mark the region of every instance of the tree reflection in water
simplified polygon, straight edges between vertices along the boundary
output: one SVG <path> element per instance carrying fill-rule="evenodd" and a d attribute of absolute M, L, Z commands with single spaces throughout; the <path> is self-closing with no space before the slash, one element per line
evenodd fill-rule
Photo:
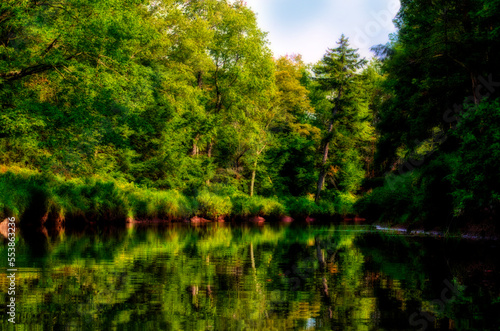
<path fill-rule="evenodd" d="M 469 243 L 452 240 L 395 236 L 370 231 L 366 228 L 331 226 L 233 226 L 221 224 L 209 224 L 205 226 L 172 225 L 157 227 L 134 228 L 89 234 L 61 234 L 50 238 L 31 235 L 20 236 L 17 246 L 18 265 L 17 324 L 29 329 L 50 329 L 54 328 L 118 330 L 140 329 L 204 330 L 247 329 L 270 330 L 299 329 L 406 330 L 429 329 L 489 329 L 499 325 L 498 309 L 499 303 L 498 264 L 494 257 L 499 251 L 488 243 Z M 459 289 L 458 296 L 441 307 L 432 304 L 441 295 L 444 280 L 449 280 Z M 1 292 L 1 310 L 5 314 L 7 293 Z M 2 246 L 2 256 L 6 256 L 6 246 Z"/>

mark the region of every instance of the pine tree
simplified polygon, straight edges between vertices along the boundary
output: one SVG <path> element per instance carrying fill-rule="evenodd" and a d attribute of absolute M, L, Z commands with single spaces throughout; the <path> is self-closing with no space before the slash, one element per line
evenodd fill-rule
<path fill-rule="evenodd" d="M 320 172 L 317 185 L 316 202 L 319 200 L 321 191 L 323 188 L 327 171 L 327 163 L 330 146 L 332 139 L 335 135 L 335 122 L 342 122 L 342 124 L 348 124 L 349 120 L 353 120 L 356 116 L 358 95 L 360 76 L 358 72 L 366 63 L 366 59 L 361 59 L 356 49 L 350 48 L 348 39 L 343 34 L 337 43 L 339 46 L 334 49 L 329 49 L 314 70 L 320 89 L 326 92 L 326 97 L 329 101 L 331 107 L 323 116 L 328 125 L 323 144 L 323 155 Z"/>

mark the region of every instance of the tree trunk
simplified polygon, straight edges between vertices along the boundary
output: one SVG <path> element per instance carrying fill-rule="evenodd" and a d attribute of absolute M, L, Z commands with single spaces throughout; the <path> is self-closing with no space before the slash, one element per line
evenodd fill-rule
<path fill-rule="evenodd" d="M 208 142 L 207 151 L 207 158 L 211 159 L 212 151 L 214 143 L 212 138 L 211 137 L 209 144 Z M 206 185 L 210 185 L 210 179 L 207 179 L 206 181 Z"/>
<path fill-rule="evenodd" d="M 265 143 L 260 150 L 257 151 L 256 155 L 256 159 L 255 159 L 253 168 L 252 173 L 251 183 L 250 192 L 250 196 L 252 197 L 254 192 L 254 188 L 256 172 L 258 159 L 261 153 L 263 152 L 267 145 L 267 143 Z"/>
<path fill-rule="evenodd" d="M 323 251 L 322 251 L 320 246 L 320 242 L 316 236 L 315 239 L 315 243 L 317 254 L 318 261 L 321 269 L 325 269 L 326 265 L 326 264 Z"/>
<path fill-rule="evenodd" d="M 254 192 L 254 188 L 256 172 L 257 164 L 257 159 L 254 163 L 254 168 L 253 166 L 252 174 L 250 190 L 250 196 L 252 197 Z"/>
<path fill-rule="evenodd" d="M 197 140 L 198 142 L 199 136 L 198 134 L 194 139 L 193 144 L 192 150 L 191 154 L 194 156 L 196 156 L 198 153 Z"/>
<path fill-rule="evenodd" d="M 198 88 L 202 89 L 203 85 L 203 78 L 202 80 L 203 71 L 199 71 L 197 77 L 197 82 Z"/>
<path fill-rule="evenodd" d="M 329 128 L 328 131 L 327 140 L 324 147 L 323 158 L 318 181 L 317 186 L 317 190 L 315 198 L 315 202 L 318 202 L 320 198 L 320 193 L 323 187 L 325 181 L 326 173 L 326 163 L 328 158 L 329 146 L 330 135 L 333 129 L 333 117 L 330 122 Z"/>
<path fill-rule="evenodd" d="M 211 158 L 212 151 L 213 145 L 213 140 L 211 139 L 208 145 L 207 152 L 207 157 L 210 158 Z"/>
<path fill-rule="evenodd" d="M 319 177 L 317 186 L 317 190 L 315 198 L 315 202 L 317 203 L 319 202 L 321 190 L 322 190 L 324 185 L 326 174 L 326 164 L 328 157 L 329 148 L 329 144 L 331 139 L 331 134 L 333 130 L 333 122 L 338 110 L 337 104 L 332 110 L 332 114 L 329 125 L 327 137 L 325 144 L 323 156 L 322 164 Z M 343 87 L 342 84 L 339 88 L 339 92 L 337 100 L 341 100 L 343 93 Z"/>
<path fill-rule="evenodd" d="M 253 243 L 250 243 L 250 253 L 251 263 L 253 271 L 255 271 L 256 270 L 255 265 L 254 254 L 253 247 Z"/>
<path fill-rule="evenodd" d="M 255 264 L 254 251 L 253 247 L 253 243 L 250 243 L 250 254 L 252 269 L 253 272 L 252 272 L 255 284 L 256 292 L 263 294 L 262 293 L 260 284 L 258 281 L 257 277 L 257 273 Z"/>

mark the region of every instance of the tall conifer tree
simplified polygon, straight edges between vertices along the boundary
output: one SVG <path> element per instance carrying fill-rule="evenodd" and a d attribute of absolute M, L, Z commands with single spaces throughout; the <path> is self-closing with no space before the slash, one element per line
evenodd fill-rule
<path fill-rule="evenodd" d="M 328 113 L 324 114 L 324 118 L 328 123 L 327 131 L 324 138 L 322 149 L 323 155 L 320 172 L 317 185 L 317 190 L 315 200 L 319 200 L 321 191 L 323 188 L 327 171 L 327 164 L 330 146 L 332 139 L 335 135 L 335 121 L 342 122 L 355 118 L 357 109 L 356 105 L 358 96 L 360 75 L 358 75 L 358 69 L 361 69 L 366 63 L 366 59 L 361 59 L 356 49 L 350 48 L 348 39 L 343 34 L 337 44 L 339 45 L 337 48 L 328 50 L 320 62 L 314 69 L 315 74 L 321 89 L 327 93 L 326 97 L 330 101 L 331 107 Z"/>

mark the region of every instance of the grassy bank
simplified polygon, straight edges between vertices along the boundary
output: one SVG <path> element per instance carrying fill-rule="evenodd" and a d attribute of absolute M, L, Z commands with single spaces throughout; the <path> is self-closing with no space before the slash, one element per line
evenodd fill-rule
<path fill-rule="evenodd" d="M 323 201 L 319 204 L 314 203 L 311 197 L 275 197 L 250 196 L 231 187 L 215 184 L 201 188 L 194 193 L 188 194 L 175 190 L 161 190 L 141 187 L 129 182 L 100 178 L 65 178 L 50 174 L 43 174 L 27 168 L 3 168 L 0 174 L 0 219 L 13 215 L 24 223 L 35 223 L 47 221 L 61 221 L 81 223 L 90 222 L 106 222 L 115 221 L 160 219 L 169 220 L 185 220 L 196 216 L 212 220 L 228 218 L 248 218 L 258 216 L 273 218 L 279 218 L 288 215 L 294 217 L 330 217 L 340 213 L 348 213 L 352 204 L 352 197 L 340 197 L 332 202 Z"/>

